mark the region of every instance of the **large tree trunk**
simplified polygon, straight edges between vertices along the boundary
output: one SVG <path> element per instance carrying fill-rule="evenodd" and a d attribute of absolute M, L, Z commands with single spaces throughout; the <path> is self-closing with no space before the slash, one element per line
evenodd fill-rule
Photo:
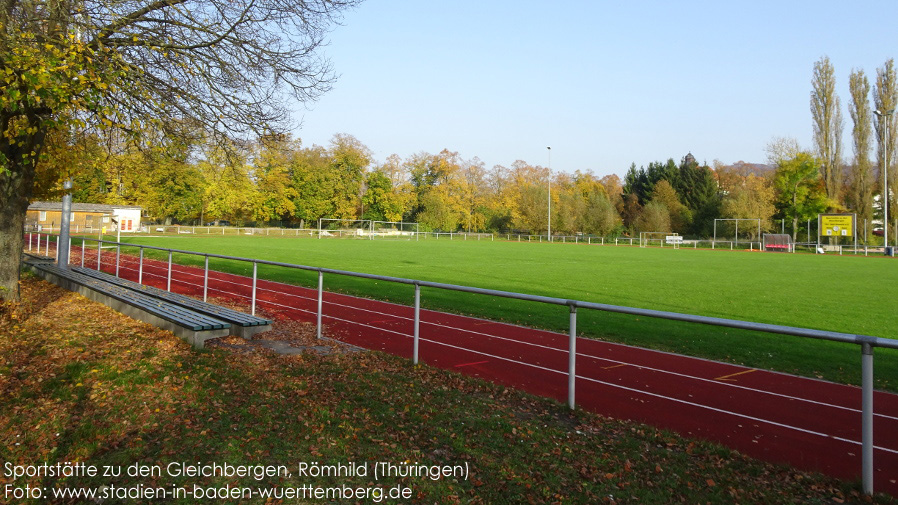
<path fill-rule="evenodd" d="M 0 175 L 0 300 L 11 301 L 17 301 L 19 297 L 18 284 L 19 280 L 24 240 L 24 226 L 28 200 L 25 189 L 21 185 L 22 179 L 21 174 L 7 174 Z M 27 192 L 31 192 L 30 183 Z"/>
<path fill-rule="evenodd" d="M 7 159 L 5 167 L 0 166 L 0 301 L 19 301 L 19 283 L 24 240 L 24 226 L 26 213 L 34 187 L 35 171 L 35 162 L 42 149 L 46 131 L 38 126 L 36 118 L 30 123 L 36 125 L 33 131 L 18 138 L 16 144 L 11 144 L 7 138 L 0 138 L 0 151 Z M 34 153 L 27 157 L 22 153 Z"/>

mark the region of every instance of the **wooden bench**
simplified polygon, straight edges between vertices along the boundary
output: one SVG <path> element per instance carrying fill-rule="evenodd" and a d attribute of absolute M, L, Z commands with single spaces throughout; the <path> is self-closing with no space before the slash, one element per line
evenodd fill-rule
<path fill-rule="evenodd" d="M 114 276 L 107 273 L 87 268 L 73 267 L 73 271 L 83 274 L 157 298 L 167 301 L 230 323 L 230 334 L 249 339 L 254 334 L 270 330 L 273 321 L 205 302 L 182 294 L 174 293 Z"/>
<path fill-rule="evenodd" d="M 203 348 L 206 340 L 228 335 L 231 331 L 229 323 L 202 313 L 197 312 L 167 301 L 77 272 L 50 264 L 28 261 L 24 263 L 37 275 L 53 283 L 104 304 L 125 315 L 170 331 L 188 342 L 197 349 Z"/>

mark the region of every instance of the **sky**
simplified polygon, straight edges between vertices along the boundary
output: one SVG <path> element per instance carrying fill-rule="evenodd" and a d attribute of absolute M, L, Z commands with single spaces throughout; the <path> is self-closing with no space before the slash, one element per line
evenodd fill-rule
<path fill-rule="evenodd" d="M 335 133 L 352 134 L 372 151 L 376 164 L 397 153 L 402 159 L 420 152 L 435 154 L 447 148 L 466 160 L 478 157 L 487 168 L 522 161 L 570 173 L 589 170 L 600 176 L 625 173 L 632 162 L 639 166 L 673 157 L 678 163 L 689 151 L 700 161 L 766 163 L 765 146 L 775 137 L 795 137 L 804 148 L 812 149 L 811 82 L 814 63 L 827 55 L 833 63 L 844 115 L 843 154 L 852 157 L 848 81 L 852 69 L 863 69 L 872 83 L 879 67 L 898 54 L 898 0 L 816 1 L 764 0 L 742 1 L 570 1 L 548 2 L 492 0 L 369 0 L 345 13 L 323 50 L 339 77 L 334 86 L 315 103 L 296 106 L 296 120 L 302 124 L 293 134 L 306 146 L 328 146 Z"/>

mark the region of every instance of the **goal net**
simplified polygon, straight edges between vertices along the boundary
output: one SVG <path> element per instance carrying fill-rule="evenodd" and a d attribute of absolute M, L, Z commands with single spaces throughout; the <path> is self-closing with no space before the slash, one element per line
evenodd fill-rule
<path fill-rule="evenodd" d="M 667 243 L 668 244 L 675 242 L 678 244 L 682 241 L 678 233 L 672 232 L 640 232 L 639 243 L 640 247 L 647 247 L 651 245 L 658 245 L 662 247 Z M 672 241 L 667 237 L 675 237 Z"/>
<path fill-rule="evenodd" d="M 417 239 L 418 235 L 418 223 L 414 222 L 400 222 L 372 221 L 371 234 L 373 239 L 403 239 L 408 240 Z"/>
<path fill-rule="evenodd" d="M 326 218 L 321 218 L 318 224 L 318 234 L 319 238 L 359 238 L 370 239 L 372 235 L 372 220 L 359 220 Z"/>
<path fill-rule="evenodd" d="M 714 220 L 714 228 L 713 243 L 722 242 L 735 244 L 756 242 L 760 241 L 762 233 L 761 228 L 761 220 L 757 218 L 719 218 Z"/>

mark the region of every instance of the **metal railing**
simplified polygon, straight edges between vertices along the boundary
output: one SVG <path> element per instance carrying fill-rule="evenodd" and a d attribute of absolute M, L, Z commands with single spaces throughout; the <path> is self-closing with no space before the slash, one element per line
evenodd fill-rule
<path fill-rule="evenodd" d="M 862 358 L 862 480 L 864 493 L 873 494 L 873 351 L 875 347 L 898 349 L 898 340 L 871 336 L 778 325 L 654 310 L 543 296 L 356 272 L 273 261 L 110 241 L 82 237 L 81 265 L 84 263 L 85 242 L 97 242 L 97 260 L 99 269 L 103 244 L 116 248 L 116 276 L 118 272 L 122 246 L 139 249 L 139 283 L 143 276 L 144 250 L 154 250 L 167 253 L 167 289 L 171 291 L 173 253 L 204 257 L 203 300 L 208 298 L 209 258 L 252 263 L 252 276 L 251 311 L 255 316 L 258 264 L 316 272 L 318 276 L 317 293 L 316 335 L 320 338 L 322 334 L 322 317 L 324 274 L 338 275 L 414 286 L 413 364 L 419 364 L 420 318 L 421 286 L 425 287 L 542 303 L 567 307 L 569 311 L 568 352 L 568 378 L 567 401 L 569 408 L 575 409 L 576 371 L 576 330 L 578 309 L 586 309 L 715 326 L 855 344 L 860 346 Z M 46 251 L 49 256 L 50 236 L 46 237 Z M 29 235 L 29 247 L 33 243 Z M 37 243 L 40 250 L 40 235 Z"/>

